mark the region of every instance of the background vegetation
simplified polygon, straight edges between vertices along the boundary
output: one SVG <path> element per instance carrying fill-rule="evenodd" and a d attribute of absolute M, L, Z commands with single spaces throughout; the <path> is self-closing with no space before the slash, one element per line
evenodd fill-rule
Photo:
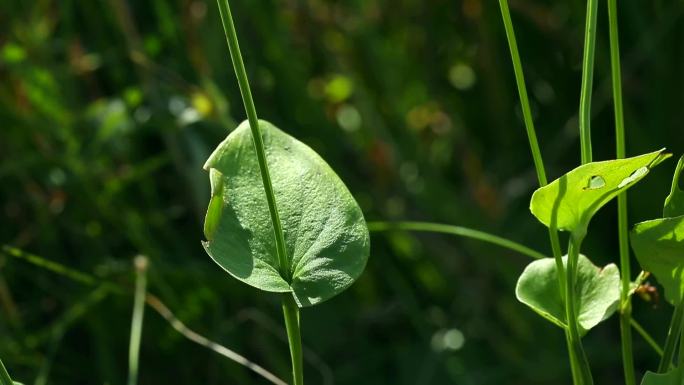
<path fill-rule="evenodd" d="M 209 196 L 208 176 L 201 167 L 208 154 L 244 116 L 215 2 L 208 0 L 92 0 L 0 0 L 0 241 L 132 288 L 134 256 L 142 253 L 149 258 L 149 286 L 187 325 L 288 379 L 289 359 L 277 296 L 261 295 L 220 270 L 201 249 L 202 222 Z M 347 0 L 233 0 L 232 6 L 259 114 L 311 146 L 333 166 L 360 203 L 368 220 L 421 219 L 479 228 L 524 242 L 548 254 L 547 233 L 527 209 L 536 180 L 528 148 L 497 3 L 478 0 Z M 516 301 L 512 289 L 528 259 L 508 251 L 447 236 L 403 233 L 374 233 L 368 270 L 348 292 L 302 315 L 309 384 L 569 384 L 563 333 Z M 0 254 L 0 355 L 15 378 L 29 384 L 122 384 L 126 377 L 132 296 L 97 295 L 97 291 L 5 254 Z M 664 142 L 676 154 L 684 152 L 684 71 L 684 4 L 680 1 L 620 1 L 620 13 L 628 156 L 655 150 Z M 552 179 L 579 164 L 577 118 L 585 2 L 517 1 L 511 4 L 543 152 Z M 265 382 L 240 366 L 181 337 L 157 313 L 146 314 L 140 368 L 140 384 L 260 384 Z M 594 105 L 594 148 L 596 160 L 615 157 L 605 3 L 601 3 Z M 585 343 L 598 384 L 621 383 L 618 321 L 615 317 L 591 332 Z M 658 216 L 675 165 L 671 161 L 630 192 L 630 223 Z M 615 203 L 596 217 L 583 251 L 599 263 L 618 262 Z M 635 317 L 662 342 L 671 310 L 668 304 L 635 300 Z M 635 335 L 636 368 L 654 367 L 658 357 Z"/>

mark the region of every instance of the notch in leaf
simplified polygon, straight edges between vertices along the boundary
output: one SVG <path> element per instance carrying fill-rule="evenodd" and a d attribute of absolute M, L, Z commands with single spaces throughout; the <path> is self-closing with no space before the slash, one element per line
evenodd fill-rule
<path fill-rule="evenodd" d="M 610 264 L 601 269 L 593 264 L 586 256 L 580 255 L 578 265 L 577 284 L 580 333 L 584 334 L 599 323 L 612 315 L 616 309 L 620 298 L 620 280 L 618 268 L 615 264 Z M 562 328 L 566 327 L 566 314 L 564 302 L 560 296 L 558 275 L 554 258 L 545 258 L 531 262 L 525 269 L 521 275 L 516 286 L 516 295 L 517 299 L 548 320 Z M 564 265 L 567 265 L 567 256 L 563 256 Z"/>
<path fill-rule="evenodd" d="M 203 243 L 205 249 L 214 261 L 234 277 L 254 287 L 271 292 L 292 292 L 299 307 L 315 305 L 332 297 L 349 287 L 360 275 L 364 269 L 369 255 L 370 243 L 368 230 L 361 209 L 342 181 L 322 158 L 310 148 L 262 119 L 260 124 L 287 250 L 288 269 L 281 275 L 271 220 L 254 149 L 248 122 L 244 122 L 221 143 L 206 162 L 205 169 L 209 170 L 212 192 L 204 228 L 207 241 Z"/>
<path fill-rule="evenodd" d="M 600 208 L 613 198 L 643 178 L 654 167 L 670 156 L 664 149 L 643 155 L 629 158 L 589 163 L 576 168 L 549 184 L 536 190 L 533 195 L 530 206 L 531 212 L 544 224 L 548 227 L 574 232 L 585 232 L 592 217 Z"/>

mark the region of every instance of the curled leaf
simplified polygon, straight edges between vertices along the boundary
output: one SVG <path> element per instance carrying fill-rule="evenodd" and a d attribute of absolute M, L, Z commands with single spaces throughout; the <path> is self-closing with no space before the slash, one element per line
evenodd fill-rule
<path fill-rule="evenodd" d="M 664 210 L 664 217 L 672 217 L 684 215 L 684 192 L 680 187 L 680 178 L 683 173 L 684 175 L 684 155 L 679 160 L 673 177 L 670 194 L 668 196 L 665 201 Z"/>
<path fill-rule="evenodd" d="M 307 146 L 265 121 L 260 121 L 260 125 L 287 250 L 287 271 L 281 274 L 273 229 L 248 122 L 244 122 L 221 143 L 204 165 L 210 172 L 212 195 L 205 223 L 205 249 L 215 262 L 236 278 L 259 289 L 274 292 L 292 292 L 299 306 L 309 306 L 325 301 L 349 287 L 362 273 L 368 257 L 370 244 L 368 230 L 360 208 L 342 181 L 321 157 Z"/>
<path fill-rule="evenodd" d="M 583 334 L 613 314 L 617 307 L 620 297 L 620 280 L 618 268 L 615 264 L 609 264 L 602 269 L 596 266 L 584 255 L 580 255 L 578 262 L 578 270 L 576 287 L 578 294 L 578 315 L 580 327 Z M 554 258 L 545 258 L 531 262 L 525 269 L 519 278 L 516 288 L 516 295 L 517 299 L 548 320 L 560 327 L 566 327 L 565 306 L 560 294 L 556 265 Z M 567 264 L 567 255 L 562 261 Z"/>
<path fill-rule="evenodd" d="M 593 216 L 600 208 L 617 195 L 643 178 L 654 167 L 670 156 L 662 150 L 630 158 L 588 163 L 573 170 L 547 185 L 536 190 L 532 197 L 530 208 L 531 212 L 546 226 L 573 232 L 578 231 L 585 232 L 589 222 Z"/>

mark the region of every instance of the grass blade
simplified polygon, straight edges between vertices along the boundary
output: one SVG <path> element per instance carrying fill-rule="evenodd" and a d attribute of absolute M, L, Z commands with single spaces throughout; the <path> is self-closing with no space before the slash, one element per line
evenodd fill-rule
<path fill-rule="evenodd" d="M 136 385 L 138 376 L 140 346 L 143 326 L 145 303 L 147 280 L 146 273 L 148 262 L 147 258 L 143 256 L 137 256 L 134 261 L 136 280 L 136 286 L 134 298 L 134 303 L 131 326 L 129 349 L 129 358 L 128 385 Z"/>

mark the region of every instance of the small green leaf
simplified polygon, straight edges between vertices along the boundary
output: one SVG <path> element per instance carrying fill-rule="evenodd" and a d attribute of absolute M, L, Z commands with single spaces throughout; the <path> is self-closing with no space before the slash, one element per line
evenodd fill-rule
<path fill-rule="evenodd" d="M 679 160 L 674 174 L 670 193 L 665 201 L 664 210 L 664 217 L 672 217 L 684 215 L 684 191 L 680 187 L 679 183 L 681 175 L 684 173 L 684 155 Z"/>
<path fill-rule="evenodd" d="M 620 280 L 618 268 L 615 264 L 610 264 L 601 269 L 591 263 L 587 257 L 580 255 L 578 262 L 577 288 L 579 305 L 579 323 L 583 334 L 604 320 L 611 316 L 617 307 L 620 296 Z M 530 263 L 521 274 L 516 287 L 516 295 L 517 299 L 548 320 L 561 327 L 566 327 L 565 306 L 560 294 L 556 265 L 554 258 L 544 258 Z M 567 255 L 562 261 L 567 264 Z"/>
<path fill-rule="evenodd" d="M 573 232 L 577 231 L 584 232 L 593 215 L 604 205 L 622 191 L 628 188 L 648 174 L 649 170 L 670 156 L 662 150 L 631 158 L 589 163 L 575 169 L 547 185 L 536 190 L 532 197 L 530 210 L 545 226 Z"/>
<path fill-rule="evenodd" d="M 645 374 L 642 380 L 641 385 L 682 385 L 681 377 L 682 379 L 681 369 L 678 368 L 662 374 L 651 372 L 650 371 Z"/>
<path fill-rule="evenodd" d="M 325 301 L 349 287 L 362 273 L 368 257 L 370 244 L 368 230 L 360 208 L 342 181 L 319 155 L 307 146 L 265 121 L 260 122 L 269 168 L 285 239 L 289 270 L 281 277 L 273 229 L 248 122 L 245 121 L 222 142 L 204 165 L 210 172 L 212 195 L 220 197 L 221 206 L 217 209 L 214 198 L 210 202 L 205 225 L 205 249 L 215 262 L 236 278 L 259 289 L 272 292 L 292 292 L 300 308 Z"/>
<path fill-rule="evenodd" d="M 630 239 L 638 261 L 643 269 L 652 273 L 663 287 L 665 296 L 668 301 L 675 304 L 680 302 L 684 288 L 684 216 L 670 218 L 662 218 L 639 223 L 633 229 Z"/>

